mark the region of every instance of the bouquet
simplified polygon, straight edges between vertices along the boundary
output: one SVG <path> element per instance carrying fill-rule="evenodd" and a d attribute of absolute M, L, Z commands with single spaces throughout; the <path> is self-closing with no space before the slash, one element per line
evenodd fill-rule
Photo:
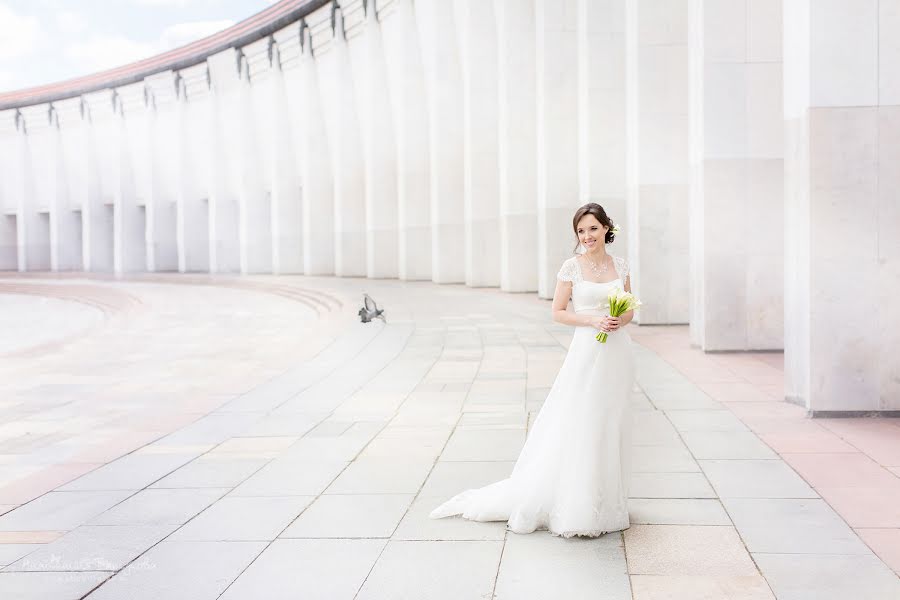
<path fill-rule="evenodd" d="M 618 288 L 613 288 L 608 295 L 608 303 L 601 308 L 609 308 L 609 314 L 613 317 L 618 317 L 631 310 L 636 310 L 641 306 L 641 302 L 631 293 Z M 607 332 L 599 332 L 596 337 L 599 342 L 606 343 L 608 338 Z"/>

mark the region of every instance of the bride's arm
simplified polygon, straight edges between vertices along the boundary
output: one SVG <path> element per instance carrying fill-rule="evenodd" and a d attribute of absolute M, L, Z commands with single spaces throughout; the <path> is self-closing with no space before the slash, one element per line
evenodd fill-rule
<path fill-rule="evenodd" d="M 608 331 L 607 326 L 608 317 L 602 317 L 583 315 L 578 315 L 567 310 L 567 308 L 572 291 L 573 282 L 565 281 L 557 281 L 557 283 L 552 304 L 552 316 L 554 321 L 563 324 L 573 326 L 590 326 L 602 331 Z"/>
<path fill-rule="evenodd" d="M 634 315 L 634 311 L 633 310 L 623 313 L 618 319 L 618 326 L 621 327 L 628 324 L 633 319 Z M 631 293 L 630 276 L 626 276 L 625 281 L 624 288 L 626 292 Z"/>

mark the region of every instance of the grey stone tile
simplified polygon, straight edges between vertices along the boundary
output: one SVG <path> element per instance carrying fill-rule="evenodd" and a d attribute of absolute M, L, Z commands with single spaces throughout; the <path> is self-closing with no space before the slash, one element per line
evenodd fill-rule
<path fill-rule="evenodd" d="M 357 595 L 357 600 L 458 600 L 464 598 L 490 598 L 503 546 L 501 541 L 403 541 L 391 540 Z"/>
<path fill-rule="evenodd" d="M 718 431 L 695 431 L 682 433 L 683 440 L 696 459 L 779 459 L 778 455 L 774 452 L 752 432 L 730 431 L 726 432 Z"/>
<path fill-rule="evenodd" d="M 736 431 L 749 431 L 748 427 L 729 410 L 689 410 L 673 410 L 666 414 L 679 432 L 702 431 L 731 432 Z"/>
<path fill-rule="evenodd" d="M 508 534 L 497 579 L 495 599 L 500 600 L 542 600 L 550 598 L 564 598 L 568 600 L 618 600 L 632 597 L 625 558 L 625 551 L 621 533 L 612 532 L 595 539 L 566 539 L 553 536 L 545 532 L 537 532 L 527 535 Z"/>
<path fill-rule="evenodd" d="M 315 498 L 311 496 L 287 496 L 285 497 L 226 497 L 219 500 L 187 523 L 169 537 L 169 541 L 273 541 Z"/>
<path fill-rule="evenodd" d="M 371 539 L 361 540 L 330 539 L 304 540 L 294 539 L 288 540 L 279 539 L 272 543 L 228 589 L 222 596 L 220 600 L 243 600 L 261 598 L 268 600 L 352 600 L 384 548 L 386 540 Z"/>
<path fill-rule="evenodd" d="M 90 525 L 182 525 L 224 495 L 229 490 L 218 488 L 203 488 L 201 489 L 149 489 L 141 491 L 92 520 Z"/>
<path fill-rule="evenodd" d="M 413 499 L 413 495 L 376 494 L 378 495 L 322 495 L 291 524 L 281 537 L 286 538 L 389 538 L 408 509 Z"/>
<path fill-rule="evenodd" d="M 22 543 L 23 544 L 13 543 L 11 544 L 0 544 L 0 567 L 4 567 L 13 563 L 21 558 L 31 554 L 43 548 L 45 544 L 36 543 L 32 544 Z"/>
<path fill-rule="evenodd" d="M 682 446 L 632 446 L 632 472 L 651 472 L 655 473 L 674 472 L 699 472 L 700 469 L 690 452 Z"/>
<path fill-rule="evenodd" d="M 116 571 L 147 550 L 174 530 L 175 526 L 81 526 L 6 568 L 7 571 Z"/>
<path fill-rule="evenodd" d="M 154 444 L 162 446 L 184 446 L 200 444 L 218 444 L 233 437 L 240 435 L 246 431 L 263 417 L 262 411 L 255 413 L 211 413 L 183 428 L 163 438 Z"/>
<path fill-rule="evenodd" d="M 0 531 L 29 531 L 52 530 L 65 531 L 74 529 L 127 498 L 132 493 L 128 491 L 89 491 L 85 492 L 50 492 L 19 508 L 0 517 Z"/>
<path fill-rule="evenodd" d="M 715 498 L 716 495 L 703 473 L 632 473 L 630 481 L 629 498 Z"/>
<path fill-rule="evenodd" d="M 237 486 L 266 464 L 269 459 L 261 458 L 236 458 L 220 455 L 204 455 L 185 465 L 153 484 L 150 488 L 229 488 Z"/>
<path fill-rule="evenodd" d="M 723 503 L 750 552 L 779 553 L 839 554 L 871 554 L 871 550 L 861 541 L 857 535 L 825 501 L 820 499 L 774 499 L 752 498 L 724 498 Z"/>
<path fill-rule="evenodd" d="M 627 549 L 629 573 L 651 575 L 703 575 L 748 576 L 756 575 L 757 571 L 735 528 L 730 526 L 652 525 L 633 525 L 624 532 L 625 545 Z"/>
<path fill-rule="evenodd" d="M 59 488 L 60 491 L 117 490 L 139 490 L 148 486 L 194 459 L 198 454 L 171 453 L 147 454 L 132 453 L 103 466 Z"/>
<path fill-rule="evenodd" d="M 525 440 L 525 429 L 457 429 L 452 435 L 440 457 L 440 461 L 515 461 L 518 457 Z"/>
<path fill-rule="evenodd" d="M 660 410 L 695 409 L 724 409 L 723 405 L 713 399 L 693 384 L 687 382 L 656 385 L 642 385 L 644 391 L 654 406 Z"/>
<path fill-rule="evenodd" d="M 900 598 L 900 579 L 876 556 L 813 554 L 782 554 L 752 553 L 753 558 L 779 600 L 884 600 Z"/>
<path fill-rule="evenodd" d="M 355 460 L 326 490 L 326 494 L 417 494 L 433 465 L 430 459 L 412 459 L 402 460 L 375 458 Z"/>
<path fill-rule="evenodd" d="M 110 577 L 111 573 L 103 572 L 82 572 L 76 573 L 46 572 L 0 572 L 0 598 L 15 600 L 80 600 L 93 589 Z"/>
<path fill-rule="evenodd" d="M 346 462 L 329 462 L 327 457 L 320 462 L 288 460 L 280 458 L 269 463 L 245 481 L 231 492 L 231 496 L 317 496 L 348 466 Z"/>
<path fill-rule="evenodd" d="M 506 533 L 506 522 L 477 522 L 457 517 L 450 517 L 442 519 L 431 519 L 428 514 L 448 498 L 445 496 L 435 496 L 419 495 L 403 518 L 392 537 L 399 540 L 470 540 L 474 541 L 487 540 L 504 540 Z"/>
<path fill-rule="evenodd" d="M 727 513 L 718 499 L 700 498 L 630 498 L 628 504 L 629 514 L 631 523 L 638 524 L 708 525 L 730 525 L 731 523 Z"/>
<path fill-rule="evenodd" d="M 780 460 L 701 460 L 697 462 L 721 498 L 737 497 L 758 498 L 817 498 L 818 494 L 785 463 Z"/>
<path fill-rule="evenodd" d="M 499 461 L 463 462 L 451 461 L 447 462 L 439 461 L 433 468 L 421 490 L 421 494 L 426 495 L 450 497 L 468 489 L 478 488 L 508 478 L 515 463 L 510 461 L 503 462 Z"/>
<path fill-rule="evenodd" d="M 133 562 L 105 583 L 90 596 L 90 600 L 204 600 L 215 600 L 261 552 L 265 546 L 266 542 L 175 542 L 163 541 Z"/>

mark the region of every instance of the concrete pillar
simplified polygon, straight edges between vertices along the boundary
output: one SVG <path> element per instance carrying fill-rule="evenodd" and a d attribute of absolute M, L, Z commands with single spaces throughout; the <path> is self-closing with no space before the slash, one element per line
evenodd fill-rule
<path fill-rule="evenodd" d="M 18 271 L 45 271 L 51 269 L 49 210 L 51 204 L 53 163 L 45 158 L 52 145 L 52 131 L 47 106 L 36 106 L 23 109 L 20 113 L 16 157 L 16 183 L 15 194 L 18 254 Z"/>
<path fill-rule="evenodd" d="M 687 0 L 634 0 L 626 5 L 626 26 L 627 186 L 629 253 L 632 289 L 644 304 L 636 318 L 641 324 L 687 323 L 689 318 L 689 212 Z"/>
<path fill-rule="evenodd" d="M 726 3 L 714 0 L 690 0 L 691 213 L 693 220 L 691 230 L 691 335 L 693 343 L 708 351 L 780 349 L 783 343 L 783 267 L 784 231 L 772 218 L 783 210 L 782 27 L 781 0 L 736 0 Z"/>
<path fill-rule="evenodd" d="M 146 267 L 145 246 L 145 223 L 137 202 L 127 120 L 122 97 L 116 94 L 115 107 L 115 137 L 116 149 L 113 182 L 113 247 L 114 273 L 119 274 L 144 271 Z"/>
<path fill-rule="evenodd" d="M 496 21 L 498 106 L 497 114 L 498 134 L 498 180 L 500 227 L 500 285 L 502 290 L 513 292 L 537 291 L 537 213 L 536 132 L 537 122 L 535 52 L 536 37 L 534 0 L 494 0 Z"/>
<path fill-rule="evenodd" d="M 181 75 L 168 71 L 144 79 L 145 90 L 143 142 L 134 154 L 145 161 L 143 177 L 139 178 L 137 196 L 144 201 L 146 217 L 146 241 L 147 269 L 153 272 L 176 271 L 207 271 L 208 246 L 205 206 L 201 206 L 200 196 L 196 183 L 199 177 L 197 157 L 205 155 L 205 147 L 201 152 L 193 151 L 189 144 L 195 120 L 189 113 L 188 94 L 185 81 Z M 198 210 L 204 213 L 202 223 L 195 223 L 194 214 Z"/>
<path fill-rule="evenodd" d="M 64 271 L 79 270 L 83 269 L 81 250 L 81 233 L 80 220 L 72 209 L 70 189 L 72 183 L 67 177 L 65 149 L 62 137 L 60 112 L 54 107 L 50 114 L 52 131 L 52 150 L 47 154 L 52 162 L 52 170 L 50 177 L 52 188 L 49 198 L 50 256 L 52 271 Z"/>
<path fill-rule="evenodd" d="M 289 111 L 285 81 L 278 45 L 272 48 L 271 83 L 271 105 L 268 116 L 268 128 L 271 147 L 271 156 L 267 169 L 271 199 L 272 269 L 274 274 L 303 273 L 302 228 L 302 213 L 299 178 L 295 168 L 296 160 L 290 130 L 286 125 L 289 120 Z"/>
<path fill-rule="evenodd" d="M 432 282 L 440 283 L 463 283 L 465 279 L 465 252 L 459 250 L 465 247 L 462 81 L 453 4 L 444 0 L 416 0 L 416 12 L 420 43 L 422 50 L 428 111 L 429 158 L 431 167 L 430 190 Z"/>
<path fill-rule="evenodd" d="M 601 204 L 616 224 L 620 225 L 620 232 L 613 243 L 607 247 L 609 253 L 627 259 L 630 235 L 627 227 L 626 178 L 626 164 L 627 148 L 626 123 L 625 32 L 626 0 L 579 0 L 577 4 L 578 66 L 578 196 L 581 203 L 591 201 Z"/>
<path fill-rule="evenodd" d="M 296 86 L 290 86 L 288 91 L 294 90 L 290 100 L 295 109 L 293 113 L 297 121 L 297 159 L 302 189 L 301 210 L 303 272 L 307 275 L 320 275 L 333 274 L 335 267 L 333 178 L 331 169 L 330 152 L 321 102 L 321 95 L 316 60 L 313 56 L 311 36 L 308 27 L 302 30 L 302 49 L 299 62 Z"/>
<path fill-rule="evenodd" d="M 896 201 L 900 178 L 900 58 L 895 41 L 900 37 L 900 10 L 891 2 L 838 0 L 827 2 L 784 2 L 785 177 L 785 394 L 792 400 L 807 407 L 814 416 L 836 413 L 900 410 L 900 353 L 900 310 L 896 301 L 900 286 L 900 204 Z"/>
<path fill-rule="evenodd" d="M 337 276 L 361 277 L 366 275 L 366 225 L 364 169 L 357 107 L 354 95 L 354 85 L 341 11 L 337 8 L 335 12 L 333 36 L 327 49 L 316 60 L 321 85 L 323 110 L 326 120 L 333 180 L 334 204 L 334 233 L 333 238 L 335 262 L 334 271 Z"/>
<path fill-rule="evenodd" d="M 82 238 L 84 267 L 86 271 L 99 272 L 111 272 L 113 268 L 113 234 L 112 207 L 107 202 L 106 190 L 101 177 L 100 143 L 97 124 L 103 119 L 110 119 L 110 115 L 103 115 L 102 112 L 110 112 L 111 101 L 109 91 L 84 97 L 82 105 L 82 140 L 85 145 L 85 174 L 82 183 L 85 188 L 82 207 Z"/>
<path fill-rule="evenodd" d="M 397 277 L 399 272 L 398 235 L 397 159 L 382 35 L 374 1 L 367 5 L 363 33 L 349 44 L 353 67 L 353 74 L 362 135 L 365 189 L 366 257 L 366 276 L 373 278 Z"/>
<path fill-rule="evenodd" d="M 556 286 L 556 275 L 563 261 L 572 255 L 574 238 L 571 222 L 574 212 L 581 204 L 578 186 L 578 79 L 577 0 L 536 0 L 536 41 L 537 155 L 538 292 L 540 297 L 551 298 Z"/>
<path fill-rule="evenodd" d="M 253 104 L 253 89 L 250 79 L 249 64 L 245 56 L 241 61 L 241 75 L 238 87 L 239 109 L 237 127 L 238 136 L 239 216 L 240 268 L 241 274 L 258 273 L 268 273 L 272 271 L 271 199 L 264 186 L 263 163 L 260 157 L 259 141 L 257 133 L 257 118 Z"/>
<path fill-rule="evenodd" d="M 398 275 L 401 280 L 430 280 L 432 276 L 432 249 L 430 187 L 429 126 L 422 58 L 418 35 L 417 15 L 412 0 L 395 0 L 391 8 L 396 12 L 383 21 L 382 30 L 391 103 L 396 155 L 398 214 Z"/>
<path fill-rule="evenodd" d="M 207 61 L 210 69 L 211 88 L 209 127 L 207 135 L 209 164 L 206 186 L 209 200 L 209 256 L 211 273 L 226 273 L 239 271 L 241 266 L 239 240 L 238 190 L 241 180 L 234 175 L 238 169 L 236 156 L 238 140 L 235 134 L 238 130 L 234 123 L 237 111 L 227 109 L 234 104 L 235 89 L 238 84 L 238 60 L 235 52 L 230 50 L 210 57 Z"/>
<path fill-rule="evenodd" d="M 498 100 L 498 71 L 497 34 L 493 3 L 482 0 L 457 0 L 455 4 L 462 72 L 465 250 L 465 283 L 471 286 L 500 286 L 500 250 L 501 246 L 499 185 L 498 138 L 499 131 L 496 125 L 500 108 Z"/>

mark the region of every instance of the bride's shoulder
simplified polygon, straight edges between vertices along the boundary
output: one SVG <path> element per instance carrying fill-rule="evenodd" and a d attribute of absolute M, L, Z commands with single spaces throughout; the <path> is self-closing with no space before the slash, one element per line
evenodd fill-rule
<path fill-rule="evenodd" d="M 563 281 L 574 282 L 578 280 L 579 271 L 579 267 L 577 259 L 577 256 L 573 256 L 564 260 L 557 275 L 558 280 Z"/>

